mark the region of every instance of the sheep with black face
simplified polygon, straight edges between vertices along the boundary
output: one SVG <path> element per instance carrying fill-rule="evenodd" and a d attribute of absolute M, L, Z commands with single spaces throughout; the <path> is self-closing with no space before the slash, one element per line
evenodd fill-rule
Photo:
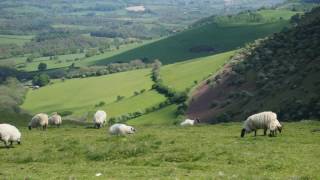
<path fill-rule="evenodd" d="M 268 128 L 270 131 L 270 136 L 275 136 L 277 129 L 281 134 L 282 127 L 280 123 L 277 119 L 277 117 L 276 113 L 268 111 L 267 112 L 263 112 L 249 116 L 245 122 L 244 123 L 243 128 L 241 132 L 241 137 L 244 137 L 245 134 L 253 131 L 255 132 L 255 136 L 258 129 L 264 129 L 264 135 L 266 135 Z"/>

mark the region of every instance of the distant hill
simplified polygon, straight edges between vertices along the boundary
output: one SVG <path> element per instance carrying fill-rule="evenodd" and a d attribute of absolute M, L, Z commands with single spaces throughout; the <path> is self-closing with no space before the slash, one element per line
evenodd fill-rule
<path fill-rule="evenodd" d="M 196 23 L 187 30 L 176 34 L 167 38 L 148 44 L 102 60 L 97 63 L 102 64 L 118 61 L 128 61 L 134 59 L 140 58 L 148 60 L 159 59 L 162 63 L 167 64 L 215 54 L 235 49 L 255 40 L 279 31 L 288 25 L 290 17 L 298 12 L 286 10 L 263 10 L 255 12 L 247 11 L 237 15 L 223 16 L 213 16 L 202 20 Z"/>
<path fill-rule="evenodd" d="M 234 120 L 243 120 L 249 115 L 261 111 L 271 110 L 277 112 L 281 120 L 296 120 L 308 118 L 320 118 L 320 53 L 320 7 L 302 16 L 295 16 L 292 21 L 294 27 L 282 31 L 262 40 L 255 42 L 233 57 L 232 63 L 226 66 L 224 72 L 212 79 L 211 83 L 204 83 L 193 94 L 188 111 L 188 115 L 192 117 L 198 116 L 203 120 L 211 123 Z"/>

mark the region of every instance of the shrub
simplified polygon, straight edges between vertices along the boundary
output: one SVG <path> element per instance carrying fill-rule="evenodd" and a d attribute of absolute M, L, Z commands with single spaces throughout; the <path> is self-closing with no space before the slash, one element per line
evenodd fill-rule
<path fill-rule="evenodd" d="M 39 62 L 38 69 L 39 71 L 43 71 L 47 69 L 47 64 L 42 62 L 40 64 Z"/>
<path fill-rule="evenodd" d="M 33 85 L 44 86 L 48 84 L 49 84 L 50 80 L 50 77 L 46 74 L 45 73 L 38 75 L 34 76 L 33 80 L 32 81 Z"/>
<path fill-rule="evenodd" d="M 101 107 L 105 105 L 106 103 L 104 101 L 100 101 L 99 103 L 94 106 L 97 107 Z"/>

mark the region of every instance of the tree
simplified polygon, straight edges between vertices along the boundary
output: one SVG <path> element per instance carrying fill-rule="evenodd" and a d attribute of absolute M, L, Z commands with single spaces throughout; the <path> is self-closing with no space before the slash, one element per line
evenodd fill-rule
<path fill-rule="evenodd" d="M 31 63 L 33 60 L 34 59 L 33 56 L 28 56 L 30 57 L 27 57 L 26 61 L 29 63 Z"/>
<path fill-rule="evenodd" d="M 38 75 L 34 76 L 33 80 L 32 81 L 33 85 L 43 86 L 47 85 L 50 81 L 50 77 L 46 74 L 45 73 Z"/>
<path fill-rule="evenodd" d="M 38 68 L 39 71 L 43 71 L 47 69 L 47 64 L 45 63 L 39 63 Z"/>

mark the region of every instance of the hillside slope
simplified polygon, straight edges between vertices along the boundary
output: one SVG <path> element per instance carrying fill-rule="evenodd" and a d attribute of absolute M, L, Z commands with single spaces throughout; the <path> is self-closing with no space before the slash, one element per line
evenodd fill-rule
<path fill-rule="evenodd" d="M 192 117 L 197 116 L 204 121 L 213 123 L 217 122 L 235 120 L 242 120 L 249 115 L 256 112 L 267 110 L 271 110 L 277 112 L 281 120 L 296 120 L 306 118 L 319 118 L 320 116 L 320 43 L 320 8 L 315 8 L 312 12 L 308 13 L 298 20 L 295 21 L 296 26 L 292 28 L 283 31 L 263 40 L 257 41 L 249 46 L 244 50 L 233 58 L 233 63 L 225 67 L 225 71 L 221 74 L 213 79 L 211 84 L 204 84 L 197 89 L 194 93 L 187 114 Z"/>
<path fill-rule="evenodd" d="M 177 34 L 150 44 L 136 48 L 115 56 L 101 60 L 101 61 L 97 63 L 103 64 L 116 61 L 127 61 L 138 58 L 151 59 L 159 59 L 162 63 L 167 64 L 210 55 L 219 53 L 235 49 L 255 40 L 255 39 L 264 37 L 280 30 L 288 25 L 288 20 L 295 12 L 284 10 L 268 10 L 270 11 L 245 12 L 241 14 L 232 16 L 214 17 L 206 18 L 187 30 Z"/>

